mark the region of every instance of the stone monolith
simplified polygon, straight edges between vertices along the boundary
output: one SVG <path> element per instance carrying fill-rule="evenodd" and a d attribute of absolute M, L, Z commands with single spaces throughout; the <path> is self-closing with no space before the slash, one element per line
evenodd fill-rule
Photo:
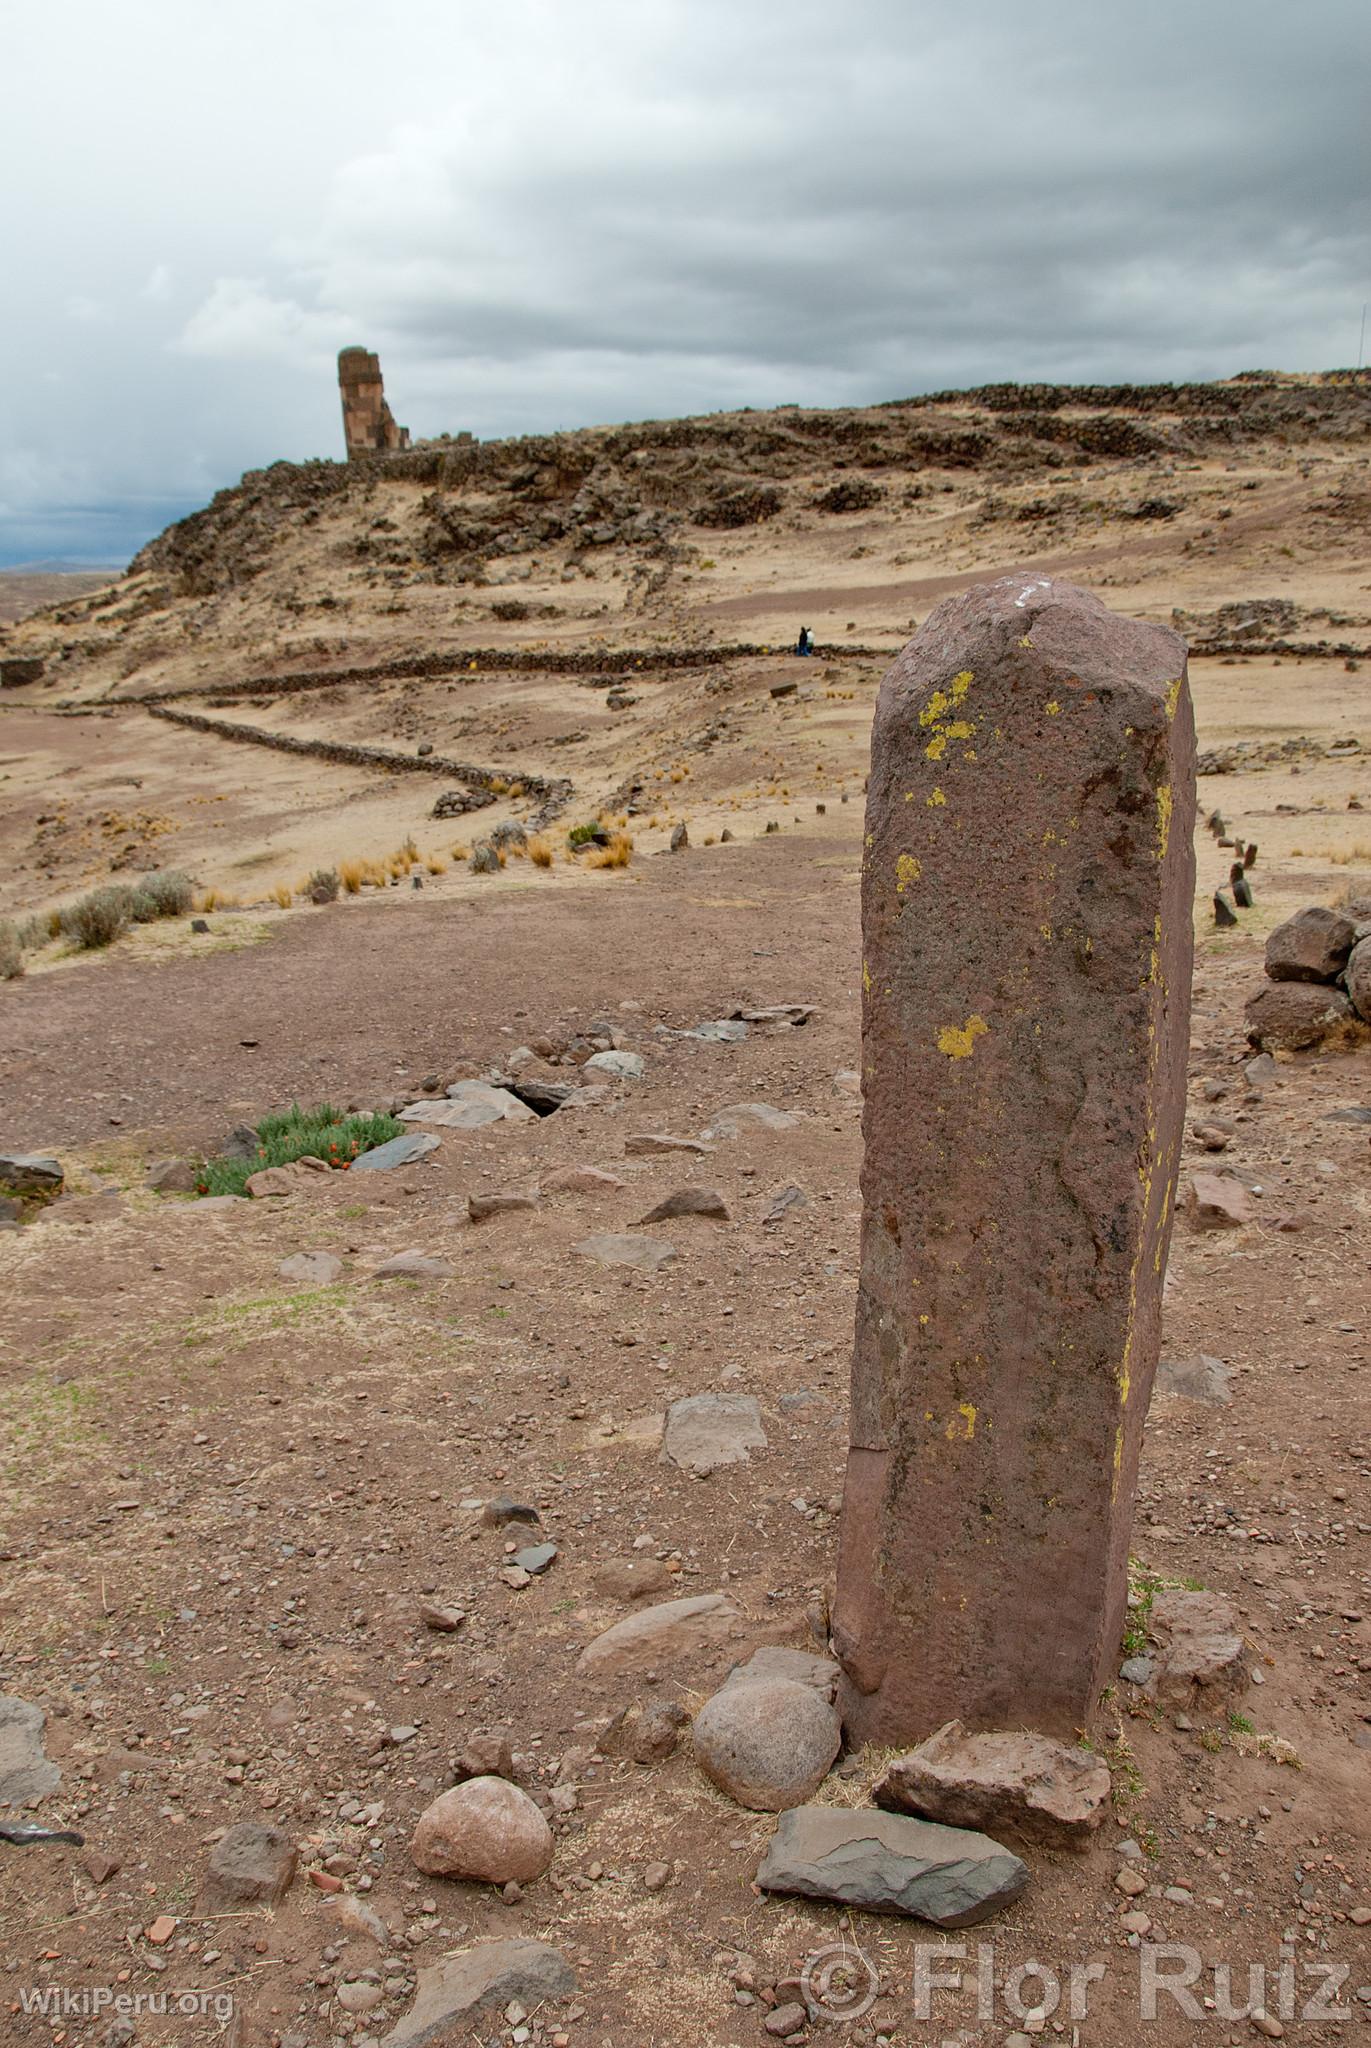
<path fill-rule="evenodd" d="M 384 396 L 383 379 L 377 354 L 354 345 L 339 351 L 338 372 L 347 456 L 350 461 L 372 453 L 393 453 L 407 450 L 410 444 L 408 429 L 397 425 Z"/>
<path fill-rule="evenodd" d="M 1192 938 L 1194 743 L 1184 645 L 1171 630 L 1118 618 L 1086 591 L 1038 577 L 979 586 L 939 604 L 884 677 L 874 719 L 863 881 L 864 1210 L 850 1438 L 833 1627 L 850 1740 L 910 1744 L 955 1717 L 974 1730 L 1025 1726 L 1065 1736 L 1088 1724 L 1120 1657 L 1132 1492 L 1153 1371 L 1183 1119 Z"/>

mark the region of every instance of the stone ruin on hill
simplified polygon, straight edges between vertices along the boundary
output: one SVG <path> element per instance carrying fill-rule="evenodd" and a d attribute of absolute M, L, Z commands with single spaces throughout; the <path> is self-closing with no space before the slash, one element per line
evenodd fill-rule
<path fill-rule="evenodd" d="M 1120 1657 L 1134 1482 L 1153 1377 L 1185 1103 L 1193 902 L 1194 738 L 1184 644 L 1169 628 L 1126 621 L 1069 584 L 1019 579 L 980 587 L 939 604 L 884 678 L 874 721 L 863 884 L 865 1146 L 862 1249 L 850 1432 L 832 1640 L 846 1672 L 844 1718 L 853 1743 L 920 1740 L 952 1718 L 976 1729 L 1032 1728 L 1064 1737 L 1090 1725 Z"/>
<path fill-rule="evenodd" d="M 341 350 L 337 362 L 347 456 L 350 462 L 368 454 L 403 452 L 410 447 L 409 429 L 396 424 L 385 398 L 379 356 L 361 347 L 355 345 Z"/>

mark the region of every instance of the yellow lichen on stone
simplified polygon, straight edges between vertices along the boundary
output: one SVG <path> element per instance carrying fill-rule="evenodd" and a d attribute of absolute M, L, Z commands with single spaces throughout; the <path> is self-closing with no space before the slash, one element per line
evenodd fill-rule
<path fill-rule="evenodd" d="M 864 992 L 869 992 L 871 988 L 871 979 L 868 964 L 863 960 L 862 967 L 862 983 Z"/>
<path fill-rule="evenodd" d="M 936 1042 L 939 1050 L 951 1059 L 961 1059 L 971 1056 L 977 1038 L 988 1033 L 990 1027 L 979 1014 L 972 1014 L 963 1026 L 944 1026 L 938 1033 Z"/>
<path fill-rule="evenodd" d="M 1179 698 L 1183 685 L 1183 678 L 1178 677 L 1167 686 L 1164 701 L 1165 712 L 1168 720 L 1174 719 L 1178 706 Z"/>
<path fill-rule="evenodd" d="M 946 807 L 946 797 L 940 786 L 936 786 L 925 798 L 926 805 L 930 807 Z"/>
<path fill-rule="evenodd" d="M 898 857 L 896 865 L 896 882 L 897 894 L 903 895 L 910 882 L 917 881 L 921 874 L 921 865 L 916 857 L 908 853 L 903 853 Z"/>
<path fill-rule="evenodd" d="M 944 1432 L 947 1439 L 953 1442 L 959 1435 L 963 1441 L 970 1441 L 974 1438 L 978 1413 L 977 1408 L 971 1403 L 958 1403 L 958 1414 L 949 1421 Z"/>
<path fill-rule="evenodd" d="M 1057 717 L 1060 713 L 1060 704 L 1055 700 L 1050 700 L 1045 707 L 1046 714 L 1050 717 Z"/>

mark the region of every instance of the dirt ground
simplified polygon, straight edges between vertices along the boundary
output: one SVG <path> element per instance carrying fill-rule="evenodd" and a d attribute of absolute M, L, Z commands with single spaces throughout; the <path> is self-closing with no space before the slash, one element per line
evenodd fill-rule
<path fill-rule="evenodd" d="M 624 711 L 562 671 L 454 676 L 235 703 L 216 716 L 573 776 L 573 819 L 642 783 L 628 869 L 469 872 L 450 847 L 529 805 L 511 795 L 473 821 L 428 817 L 443 780 L 337 767 L 181 730 L 99 700 L 97 664 L 77 717 L 30 688 L 0 710 L 0 846 L 7 910 L 29 913 L 154 859 L 240 898 L 194 937 L 185 921 L 143 928 L 96 959 L 49 948 L 0 993 L 0 1143 L 60 1153 L 73 1196 L 0 1240 L 0 1690 L 40 1704 L 62 1784 L 22 1818 L 80 1828 L 87 1845 L 0 1846 L 0 2042 L 103 2044 L 110 2020 L 25 2012 L 32 1987 L 214 1992 L 208 2012 L 139 2016 L 136 2042 L 367 2048 L 408 2010 L 416 1971 L 482 1940 L 530 1934 L 557 1944 L 578 1972 L 574 1999 L 528 2017 L 491 2014 L 465 2040 L 607 2048 L 753 2048 L 809 1955 L 844 1940 L 871 1955 L 882 1990 L 865 2016 L 812 2034 L 864 2043 L 1231 2044 L 1263 2037 L 1238 2010 L 1255 1964 L 1287 2039 L 1347 2042 L 1371 2025 L 1371 1342 L 1371 1123 L 1371 1046 L 1288 1058 L 1253 1087 L 1241 1017 L 1271 927 L 1301 905 L 1371 888 L 1371 750 L 1364 662 L 1258 653 L 1191 662 L 1202 748 L 1299 745 L 1201 779 L 1199 799 L 1262 848 L 1240 929 L 1215 933 L 1208 904 L 1230 857 L 1200 828 L 1187 1175 L 1210 1157 L 1192 1125 L 1227 1123 L 1222 1165 L 1251 1188 L 1256 1220 L 1242 1230 L 1174 1236 L 1162 1355 L 1229 1369 L 1226 1405 L 1159 1393 L 1149 1416 L 1133 1548 L 1139 1567 L 1231 1597 L 1245 1627 L 1250 1686 L 1230 1708 L 1161 1714 L 1121 1685 L 1095 1736 L 1114 1773 L 1115 1810 L 1086 1854 L 1034 1852 L 1024 1898 L 964 1936 L 966 1984 L 919 2005 L 917 1971 L 951 1969 L 928 1926 L 759 1895 L 752 1878 L 774 1822 L 725 1800 L 681 1749 L 651 1766 L 620 1754 L 609 1726 L 619 1708 L 662 1698 L 695 1708 L 750 1643 L 813 1647 L 835 1560 L 860 1212 L 859 875 L 866 740 L 880 652 L 801 662 L 774 655 L 635 675 Z M 595 1031 L 644 1056 L 645 1077 L 539 1121 L 448 1131 L 427 1162 L 386 1175 L 331 1175 L 285 1198 L 214 1210 L 143 1187 L 151 1162 L 217 1145 L 230 1124 L 297 1101 L 377 1106 Z M 725 539 L 690 616 L 759 639 L 796 618 L 877 649 L 991 538 L 930 541 L 905 579 L 761 529 Z M 1162 616 L 1280 592 L 1368 637 L 1366 555 L 1282 523 L 1274 502 L 1216 556 L 1183 546 L 1050 552 L 1119 608 Z M 416 1872 L 408 1836 L 474 1729 L 508 1727 L 522 1783 L 563 1798 L 551 1873 L 517 1897 Z M 741 1618 L 720 1651 L 602 1683 L 576 1671 L 585 1644 L 628 1611 L 606 1568 L 633 1559 L 656 1566 L 663 1593 L 728 1592 Z M 223 1913 L 199 1904 L 210 1848 L 227 1826 L 262 1818 L 299 1841 L 303 1871 L 280 1906 Z M 661 1415 L 682 1394 L 755 1394 L 769 1444 L 701 1481 L 660 1460 Z M 574 1249 L 591 1232 L 626 1230 L 682 1186 L 718 1188 L 730 1215 L 651 1226 L 678 1254 L 653 1274 L 607 1270 Z M 267 895 L 322 863 L 383 852 L 413 834 L 424 879 L 314 909 Z M 511 1534 L 480 1519 L 498 1494 L 537 1506 L 557 1561 L 524 1588 L 502 1579 Z M 560 1165 L 597 1165 L 623 1184 L 470 1224 L 468 1194 L 534 1190 Z M 1157 1946 L 1195 1951 L 1194 2011 L 1139 2000 Z M 813 1004 L 812 1019 L 725 1042 L 680 1034 L 743 1007 Z M 761 1102 L 796 1121 L 704 1138 L 727 1105 Z M 862 1805 L 879 1758 L 845 1759 L 820 1796 Z M 374 1267 L 406 1248 L 447 1261 L 447 1278 L 373 1279 Z M 385 1946 L 336 1922 L 336 1885 L 381 1913 Z M 303 1287 L 278 1271 L 298 1251 L 334 1252 L 339 1280 Z M 1135 1901 L 1114 1888 L 1122 1842 L 1139 1844 L 1148 1891 Z M 641 1157 L 625 1141 L 651 1130 L 701 1140 L 706 1150 Z M 1061 1979 L 1061 2005 L 1035 2019 L 1034 1960 Z M 452 1635 L 422 1625 L 421 1598 L 464 1611 Z M 1068 1972 L 1102 1965 L 1073 2016 Z"/>

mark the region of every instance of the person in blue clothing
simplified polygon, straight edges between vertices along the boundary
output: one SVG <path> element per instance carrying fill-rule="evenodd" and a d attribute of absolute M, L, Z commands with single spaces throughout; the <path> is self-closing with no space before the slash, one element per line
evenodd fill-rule
<path fill-rule="evenodd" d="M 799 635 L 794 652 L 799 656 L 812 656 L 814 645 L 813 636 L 809 628 L 801 626 Z"/>

